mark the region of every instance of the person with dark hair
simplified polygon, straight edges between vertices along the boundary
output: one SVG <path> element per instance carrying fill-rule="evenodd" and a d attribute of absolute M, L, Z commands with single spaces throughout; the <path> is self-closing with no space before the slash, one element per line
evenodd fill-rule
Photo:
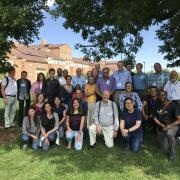
<path fill-rule="evenodd" d="M 4 125 L 5 129 L 14 127 L 15 126 L 14 119 L 16 112 L 16 105 L 17 87 L 17 83 L 14 77 L 15 77 L 15 69 L 14 67 L 10 67 L 8 72 L 8 76 L 7 76 L 2 80 L 1 85 L 1 92 L 4 102 L 4 110 L 5 108 L 4 117 Z"/>
<path fill-rule="evenodd" d="M 52 111 L 58 114 L 59 118 L 59 122 L 58 135 L 56 144 L 59 144 L 60 139 L 64 137 L 64 128 L 65 130 L 64 124 L 66 117 L 66 109 L 64 105 L 62 104 L 61 99 L 60 97 L 55 97 L 54 104 L 52 108 Z"/>
<path fill-rule="evenodd" d="M 76 90 L 80 90 L 81 92 L 81 99 L 84 99 L 84 92 L 79 84 L 77 84 L 73 89 L 72 99 L 74 99 L 76 96 Z"/>
<path fill-rule="evenodd" d="M 62 76 L 62 68 L 57 68 L 57 75 L 55 77 L 58 81 Z"/>
<path fill-rule="evenodd" d="M 45 80 L 45 76 L 44 73 L 40 72 L 37 76 L 37 80 L 32 84 L 32 94 L 34 98 L 36 98 L 38 94 L 42 92 L 42 90 L 43 84 Z"/>
<path fill-rule="evenodd" d="M 29 79 L 27 79 L 27 73 L 26 71 L 22 71 L 21 74 L 21 78 L 17 80 L 17 90 L 18 90 L 17 94 L 17 98 L 19 102 L 19 125 L 22 126 L 22 123 L 24 115 L 24 103 L 26 103 L 25 108 L 25 116 L 27 113 L 27 111 L 30 106 L 31 102 L 30 89 L 31 91 L 31 83 Z"/>
<path fill-rule="evenodd" d="M 97 71 L 98 78 L 99 78 L 103 77 L 103 73 L 100 69 L 100 64 L 99 63 L 95 63 L 95 68 Z"/>
<path fill-rule="evenodd" d="M 159 97 L 160 103 L 158 107 L 157 108 L 156 114 L 154 116 L 154 120 L 158 127 L 159 127 L 157 132 L 160 148 L 165 152 L 169 154 L 169 156 L 170 160 L 174 160 L 176 159 L 175 144 L 176 144 L 175 139 L 176 134 L 179 128 L 178 126 L 180 125 L 180 113 L 177 104 L 174 102 L 169 101 L 167 98 L 167 93 L 163 90 L 159 92 Z"/>
<path fill-rule="evenodd" d="M 119 101 L 120 110 L 123 111 L 124 109 L 124 101 L 127 97 L 131 97 L 133 100 L 137 108 L 141 111 L 142 109 L 142 103 L 140 98 L 137 93 L 133 92 L 133 86 L 131 82 L 126 82 L 125 86 L 126 90 L 124 93 L 120 94 Z"/>
<path fill-rule="evenodd" d="M 52 111 L 52 107 L 50 103 L 48 102 L 47 101 L 44 105 L 44 112 L 41 114 L 40 118 L 40 122 L 41 126 L 40 125 L 41 131 L 41 138 L 40 140 L 42 144 L 42 149 L 46 151 L 49 149 L 50 143 L 51 142 L 55 143 L 57 134 L 56 131 L 58 130 L 59 126 L 59 118 L 58 114 Z"/>
<path fill-rule="evenodd" d="M 73 78 L 69 75 L 67 75 L 66 78 L 66 82 L 63 86 L 61 93 L 62 100 L 65 105 L 68 105 L 71 100 L 72 100 L 73 92 L 73 87 L 71 83 L 72 79 Z"/>
<path fill-rule="evenodd" d="M 82 108 L 78 99 L 76 98 L 74 98 L 72 102 L 72 107 L 68 110 L 67 115 L 66 123 L 67 129 L 66 134 L 66 138 L 68 142 L 67 149 L 71 149 L 72 141 L 74 137 L 74 147 L 76 150 L 80 150 L 82 149 L 83 141 L 83 135 L 84 119 L 84 115 L 82 109 Z"/>
<path fill-rule="evenodd" d="M 96 68 L 93 68 L 92 71 L 92 76 L 94 79 L 95 84 L 96 83 L 98 79 L 98 72 Z M 102 76 L 102 71 L 101 73 L 101 78 Z"/>
<path fill-rule="evenodd" d="M 125 67 L 127 71 L 129 71 L 131 75 L 132 79 L 133 77 L 135 74 L 136 73 L 132 72 L 133 67 L 132 69 L 132 63 L 128 63 L 130 62 L 126 63 Z"/>
<path fill-rule="evenodd" d="M 77 68 L 76 71 L 76 75 L 72 77 L 72 83 L 74 88 L 78 83 L 81 87 L 81 89 L 84 89 L 85 83 L 86 85 L 86 80 L 84 76 L 82 76 L 82 69 L 81 68 Z"/>
<path fill-rule="evenodd" d="M 36 101 L 32 106 L 34 107 L 36 114 L 36 115 L 40 115 L 42 113 L 43 109 L 43 108 L 45 97 L 43 93 L 39 93 L 36 97 Z"/>
<path fill-rule="evenodd" d="M 56 77 L 54 77 L 55 75 L 55 71 L 52 67 L 50 70 L 49 68 L 49 78 L 45 80 L 45 82 L 43 84 L 42 91 L 50 104 L 52 105 L 54 102 L 54 98 L 57 96 L 59 96 L 60 98 L 61 94 L 61 87 L 58 80 L 54 78 Z"/>
<path fill-rule="evenodd" d="M 39 140 L 40 128 L 40 124 L 38 116 L 35 114 L 35 110 L 33 106 L 29 107 L 27 116 L 25 116 L 23 120 L 22 131 L 22 140 L 24 144 L 23 145 L 23 149 L 26 149 L 28 145 L 28 143 L 32 142 L 32 149 L 37 150 L 39 146 Z"/>
<path fill-rule="evenodd" d="M 64 86 L 66 83 L 66 78 L 68 75 L 68 70 L 66 69 L 64 69 L 62 73 L 63 73 L 63 76 L 62 76 L 58 79 L 60 84 L 60 86 Z"/>
<path fill-rule="evenodd" d="M 135 153 L 139 151 L 141 143 L 142 143 L 143 135 L 143 133 L 141 125 L 142 118 L 141 111 L 135 108 L 135 104 L 133 99 L 131 97 L 127 97 L 124 101 L 125 107 L 121 115 L 120 125 L 120 129 L 123 137 L 124 145 L 124 150 L 126 151 L 130 148 L 131 151 Z"/>

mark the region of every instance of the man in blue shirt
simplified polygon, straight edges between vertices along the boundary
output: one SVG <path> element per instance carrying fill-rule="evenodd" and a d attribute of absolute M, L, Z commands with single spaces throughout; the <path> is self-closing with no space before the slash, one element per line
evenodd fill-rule
<path fill-rule="evenodd" d="M 136 66 L 137 73 L 133 76 L 133 83 L 135 92 L 138 93 L 138 94 L 142 100 L 142 96 L 146 87 L 147 87 L 147 83 L 148 79 L 146 74 L 142 72 L 143 65 L 140 63 L 139 62 Z"/>
<path fill-rule="evenodd" d="M 81 86 L 81 90 L 82 88 L 83 90 L 86 83 L 86 81 L 85 77 L 84 77 L 80 74 L 82 74 L 82 69 L 81 68 L 77 68 L 76 71 L 76 75 L 72 77 L 72 83 L 74 87 L 78 84 Z"/>

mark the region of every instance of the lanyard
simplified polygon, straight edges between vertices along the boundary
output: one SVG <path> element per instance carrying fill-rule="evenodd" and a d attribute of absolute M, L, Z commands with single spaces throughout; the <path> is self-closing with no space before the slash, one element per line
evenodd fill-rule
<path fill-rule="evenodd" d="M 178 82 L 177 80 L 176 82 L 173 87 L 172 85 L 171 87 L 171 84 L 169 84 L 170 93 L 171 95 L 174 90 Z"/>

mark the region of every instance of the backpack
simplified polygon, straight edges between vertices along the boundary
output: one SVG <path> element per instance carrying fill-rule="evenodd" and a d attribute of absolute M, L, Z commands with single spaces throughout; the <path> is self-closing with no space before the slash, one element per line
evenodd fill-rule
<path fill-rule="evenodd" d="M 6 89 L 9 83 L 9 78 L 7 77 L 5 77 L 6 81 L 6 84 L 5 89 Z M 2 81 L 0 84 L 0 98 L 3 98 L 1 89 L 1 85 Z"/>
<path fill-rule="evenodd" d="M 112 115 L 113 117 L 113 125 L 115 120 L 114 110 L 114 106 L 112 101 L 111 100 L 111 105 L 113 113 Z M 100 111 L 101 103 L 102 101 L 99 102 L 98 116 L 98 120 L 99 122 Z"/>

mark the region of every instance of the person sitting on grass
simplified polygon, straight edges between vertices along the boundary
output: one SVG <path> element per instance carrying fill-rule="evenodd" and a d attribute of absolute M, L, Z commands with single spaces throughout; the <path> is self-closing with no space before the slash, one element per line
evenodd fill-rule
<path fill-rule="evenodd" d="M 139 151 L 141 143 L 142 143 L 143 135 L 142 127 L 141 126 L 142 116 L 140 110 L 136 109 L 135 108 L 135 104 L 132 98 L 128 97 L 124 100 L 124 104 L 125 108 L 122 113 L 121 116 L 120 125 L 120 129 L 123 137 L 124 145 L 124 150 L 126 151 L 130 148 L 131 151 L 135 153 Z"/>
<path fill-rule="evenodd" d="M 55 97 L 54 104 L 53 109 L 52 107 L 53 112 L 57 113 L 59 117 L 59 122 L 58 135 L 56 143 L 57 144 L 59 145 L 59 140 L 64 137 L 64 131 L 65 127 L 64 126 L 64 122 L 66 118 L 66 110 L 65 106 L 61 103 L 61 98 L 59 97 Z"/>
<path fill-rule="evenodd" d="M 46 102 L 44 105 L 44 111 L 41 115 L 40 117 L 41 127 L 41 137 L 40 141 L 42 142 L 42 149 L 46 151 L 49 149 L 50 142 L 55 142 L 56 140 L 56 131 L 58 130 L 59 124 L 59 117 L 57 113 L 53 113 L 52 108 L 49 102 Z M 41 143 L 40 144 L 41 146 Z"/>
<path fill-rule="evenodd" d="M 27 116 L 24 117 L 22 127 L 22 140 L 24 144 L 23 145 L 23 149 L 26 149 L 28 145 L 28 143 L 32 142 L 32 149 L 34 150 L 38 149 L 39 145 L 39 140 L 40 128 L 40 124 L 38 116 L 35 113 L 35 108 L 31 106 L 32 107 L 29 107 Z"/>
<path fill-rule="evenodd" d="M 71 149 L 71 146 L 73 138 L 74 138 L 74 146 L 76 150 L 81 150 L 82 148 L 83 141 L 83 137 L 84 119 L 84 115 L 82 110 L 82 106 L 80 104 L 79 100 L 76 98 L 74 98 L 72 102 L 72 107 L 68 110 L 67 114 L 66 123 L 67 129 L 66 134 L 66 138 L 68 142 L 67 149 Z"/>
<path fill-rule="evenodd" d="M 36 98 L 36 102 L 32 105 L 35 109 L 36 114 L 39 115 L 42 113 L 44 103 L 45 97 L 43 93 L 39 93 Z"/>

